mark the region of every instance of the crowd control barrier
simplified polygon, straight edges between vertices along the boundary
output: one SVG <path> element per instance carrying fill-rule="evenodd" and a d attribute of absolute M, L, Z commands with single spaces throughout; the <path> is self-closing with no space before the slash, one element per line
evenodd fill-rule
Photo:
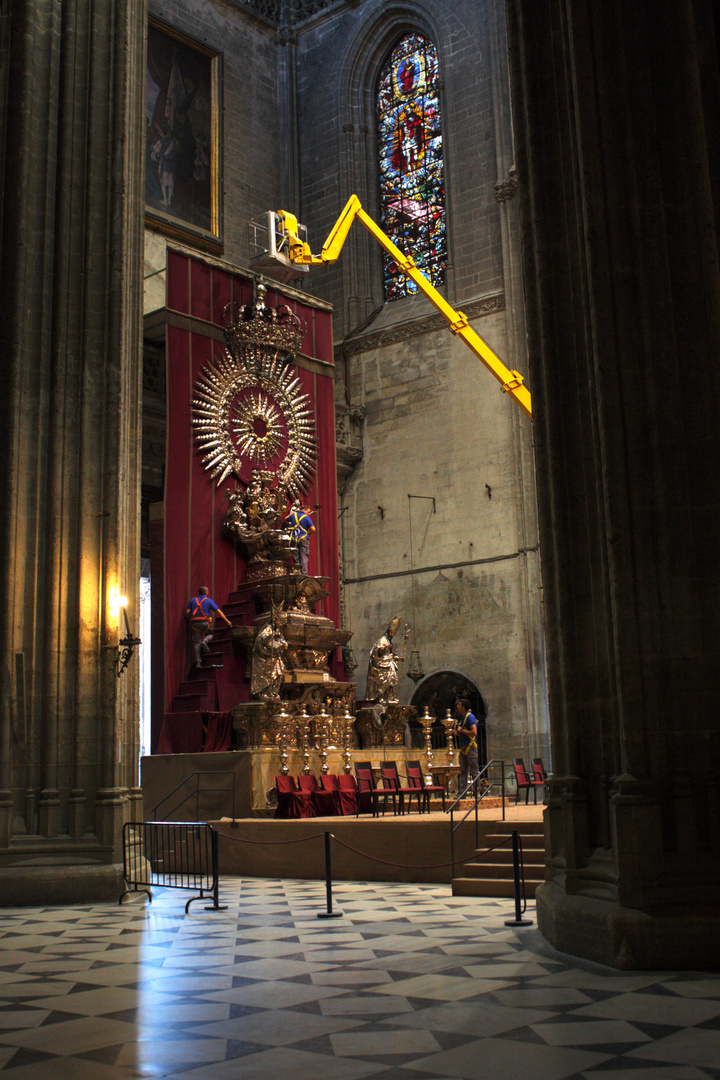
<path fill-rule="evenodd" d="M 152 902 L 151 887 L 157 887 L 199 891 L 198 895 L 190 898 L 185 905 L 186 914 L 192 902 L 212 896 L 213 903 L 206 906 L 206 910 L 225 910 L 219 903 L 218 834 L 209 824 L 188 822 L 127 822 L 123 830 L 123 871 L 126 887 L 118 900 L 121 904 L 124 897 L 134 892 L 145 892 Z"/>

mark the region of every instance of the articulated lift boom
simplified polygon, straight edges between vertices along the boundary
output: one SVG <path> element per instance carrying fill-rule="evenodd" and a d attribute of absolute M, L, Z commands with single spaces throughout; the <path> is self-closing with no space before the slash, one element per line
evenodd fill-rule
<path fill-rule="evenodd" d="M 357 217 L 387 252 L 404 274 L 415 283 L 447 321 L 452 332 L 459 336 L 500 382 L 502 391 L 511 395 L 528 416 L 532 417 L 531 398 L 520 373 L 509 369 L 491 348 L 470 326 L 466 315 L 454 309 L 438 292 L 416 266 L 412 258 L 404 255 L 363 209 L 356 195 L 352 195 L 331 232 L 319 256 L 312 255 L 310 248 L 298 235 L 302 230 L 295 216 L 284 210 L 275 215 L 276 239 L 278 251 L 287 247 L 287 256 L 292 264 L 299 266 L 324 265 L 337 260 L 352 223 Z"/>

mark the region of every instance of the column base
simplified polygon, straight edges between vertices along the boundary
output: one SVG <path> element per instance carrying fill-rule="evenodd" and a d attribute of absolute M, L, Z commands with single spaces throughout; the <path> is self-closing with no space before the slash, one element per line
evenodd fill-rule
<path fill-rule="evenodd" d="M 537 888 L 536 896 L 538 927 L 543 935 L 558 951 L 624 970 L 720 970 L 720 915 L 711 911 L 650 915 L 638 910 L 622 907 L 615 903 L 577 895 L 569 895 L 552 882 L 547 882 Z"/>
<path fill-rule="evenodd" d="M 60 865 L 56 864 L 45 866 L 13 866 L 0 868 L 0 892 L 3 907 L 17 907 L 63 905 L 68 906 L 106 902 L 117 902 L 124 887 L 123 864 L 97 865 Z"/>

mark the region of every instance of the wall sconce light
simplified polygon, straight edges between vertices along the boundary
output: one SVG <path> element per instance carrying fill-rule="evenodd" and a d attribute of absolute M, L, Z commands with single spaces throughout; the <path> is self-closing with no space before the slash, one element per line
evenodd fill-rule
<path fill-rule="evenodd" d="M 125 627 L 125 636 L 118 642 L 116 661 L 116 674 L 118 679 L 127 668 L 135 648 L 142 644 L 141 640 L 131 634 L 126 612 L 127 602 L 127 597 L 120 595 L 117 590 L 112 590 L 110 594 L 110 608 L 119 622 L 119 613 L 122 608 Z"/>

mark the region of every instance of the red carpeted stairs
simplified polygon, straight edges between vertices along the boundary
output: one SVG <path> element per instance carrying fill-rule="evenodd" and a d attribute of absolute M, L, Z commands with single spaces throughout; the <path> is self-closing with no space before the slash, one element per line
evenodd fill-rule
<path fill-rule="evenodd" d="M 173 698 L 168 712 L 172 715 L 183 713 L 189 718 L 196 713 L 199 726 L 201 713 L 226 711 L 248 696 L 247 684 L 244 675 L 244 665 L 240 657 L 234 654 L 229 629 L 222 621 L 216 620 L 213 638 L 209 645 L 210 652 L 202 657 L 202 670 L 192 670 L 181 684 L 178 692 Z M 256 613 L 252 600 L 246 592 L 233 592 L 221 607 L 233 626 L 250 625 Z"/>

